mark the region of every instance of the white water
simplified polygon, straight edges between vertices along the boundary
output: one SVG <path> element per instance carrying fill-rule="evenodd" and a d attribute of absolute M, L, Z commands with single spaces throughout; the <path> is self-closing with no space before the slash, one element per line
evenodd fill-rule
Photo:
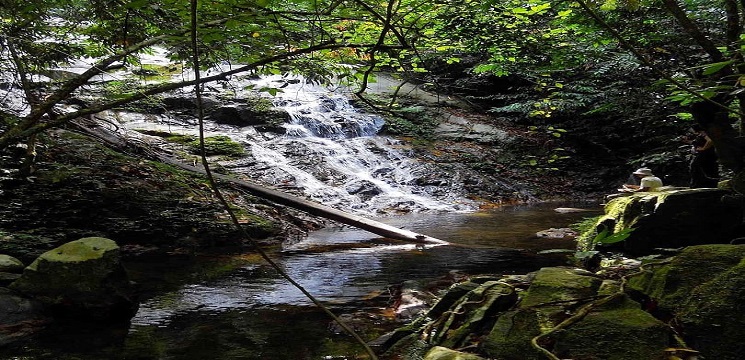
<path fill-rule="evenodd" d="M 400 142 L 388 137 L 377 136 L 378 131 L 383 127 L 384 121 L 380 116 L 360 112 L 349 103 L 347 94 L 331 91 L 323 87 L 307 84 L 299 80 L 276 76 L 263 78 L 256 82 L 256 88 L 273 87 L 283 89 L 272 99 L 275 105 L 285 110 L 291 115 L 292 121 L 284 125 L 286 135 L 262 141 L 250 135 L 247 143 L 255 160 L 274 169 L 275 182 L 279 179 L 284 179 L 285 185 L 302 189 L 307 196 L 325 204 L 370 215 L 392 212 L 451 211 L 473 210 L 473 205 L 467 201 L 451 195 L 438 198 L 427 193 L 427 189 L 416 185 L 417 178 L 427 173 L 425 166 L 417 162 Z M 299 152 L 306 158 L 300 160 L 296 158 Z M 300 151 L 290 152 L 286 149 L 295 149 Z"/>
<path fill-rule="evenodd" d="M 227 135 L 244 145 L 248 155 L 242 159 L 220 162 L 226 168 L 256 181 L 301 195 L 329 206 L 367 216 L 415 212 L 459 212 L 476 210 L 476 204 L 462 197 L 456 185 L 448 181 L 441 186 L 417 184 L 418 178 L 432 174 L 433 170 L 412 157 L 411 150 L 401 142 L 392 138 L 376 135 L 386 122 L 380 116 L 364 113 L 353 107 L 348 100 L 349 94 L 306 83 L 298 79 L 277 76 L 267 77 L 241 84 L 232 81 L 232 88 L 281 88 L 281 92 L 270 98 L 276 106 L 290 113 L 291 120 L 281 125 L 286 133 L 261 132 L 252 126 L 240 127 L 207 122 L 207 135 Z M 119 113 L 115 119 L 129 129 L 158 129 L 175 133 L 196 134 L 195 121 L 171 116 L 147 116 Z M 249 90 L 237 91 L 236 97 L 247 96 Z"/>

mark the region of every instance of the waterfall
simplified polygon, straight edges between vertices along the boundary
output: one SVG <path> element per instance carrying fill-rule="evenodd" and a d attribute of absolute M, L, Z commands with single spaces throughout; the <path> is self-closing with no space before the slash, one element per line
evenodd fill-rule
<path fill-rule="evenodd" d="M 376 135 L 386 122 L 381 116 L 362 112 L 350 104 L 348 92 L 334 91 L 296 79 L 273 76 L 254 80 L 254 88 L 281 88 L 281 92 L 272 97 L 273 105 L 290 113 L 291 122 L 283 124 L 285 135 L 269 135 L 250 129 L 243 130 L 245 146 L 250 149 L 250 160 L 242 160 L 230 167 L 234 171 L 258 178 L 276 186 L 301 190 L 305 196 L 324 204 L 366 215 L 377 215 L 396 212 L 453 211 L 473 211 L 473 204 L 455 194 L 453 190 L 432 189 L 416 184 L 419 179 L 432 171 L 424 164 L 417 162 L 404 144 L 392 138 Z"/>
<path fill-rule="evenodd" d="M 247 153 L 245 157 L 235 160 L 218 160 L 223 167 L 248 178 L 338 209 L 366 216 L 419 212 L 467 212 L 476 210 L 477 204 L 464 197 L 458 181 L 429 164 L 417 161 L 408 145 L 394 138 L 378 135 L 386 121 L 378 115 L 362 112 L 350 103 L 350 93 L 307 83 L 301 79 L 278 76 L 268 76 L 241 82 L 231 80 L 231 89 L 236 99 L 256 97 L 256 89 L 271 88 L 282 90 L 270 98 L 275 107 L 287 111 L 290 120 L 269 130 L 260 126 L 244 126 L 216 123 L 207 118 L 205 130 L 207 136 L 226 135 L 243 145 Z M 196 135 L 196 121 L 192 116 L 181 114 L 147 114 L 116 112 L 108 121 L 123 124 L 126 129 L 151 130 Z M 227 100 L 220 100 L 216 107 L 230 107 L 236 105 Z M 190 98 L 191 94 L 185 92 L 178 96 Z M 217 98 L 226 99 L 219 92 Z"/>

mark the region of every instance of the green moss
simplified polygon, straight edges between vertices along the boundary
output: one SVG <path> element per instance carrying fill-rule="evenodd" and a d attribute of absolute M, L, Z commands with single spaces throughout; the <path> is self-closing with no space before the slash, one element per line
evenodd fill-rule
<path fill-rule="evenodd" d="M 242 145 L 232 140 L 230 137 L 222 135 L 207 137 L 204 140 L 205 153 L 209 156 L 218 155 L 224 155 L 230 157 L 239 157 L 245 155 L 245 150 Z M 200 154 L 200 143 L 198 139 L 188 143 L 193 154 Z"/>
<path fill-rule="evenodd" d="M 538 311 L 534 309 L 520 309 L 520 310 L 508 312 L 500 316 L 497 320 L 495 325 L 488 336 L 482 344 L 485 352 L 488 356 L 496 359 L 511 360 L 542 360 L 546 357 L 531 346 L 531 339 L 540 334 L 540 330 L 538 316 Z"/>
<path fill-rule="evenodd" d="M 254 97 L 249 97 L 245 99 L 247 104 L 253 111 L 266 113 L 274 111 L 275 109 L 272 101 L 266 98 L 258 96 L 252 96 Z"/>
<path fill-rule="evenodd" d="M 80 262 L 88 260 L 100 258 L 106 252 L 118 249 L 118 245 L 113 241 L 109 239 L 97 237 L 90 237 L 81 239 L 64 244 L 57 248 L 43 254 L 29 266 L 29 269 L 36 270 L 40 262 L 44 261 L 51 262 Z"/>
<path fill-rule="evenodd" d="M 570 229 L 571 228 L 576 231 L 576 233 L 580 234 L 576 239 L 578 249 L 582 251 L 587 251 L 592 250 L 592 241 L 597 234 L 596 228 L 599 221 L 604 216 L 596 216 L 594 217 L 585 218 L 581 221 L 570 225 Z"/>
<path fill-rule="evenodd" d="M 659 308 L 672 313 L 679 311 L 679 307 L 690 297 L 692 292 L 699 286 L 708 282 L 739 264 L 745 256 L 745 246 L 719 244 L 721 245 L 705 245 L 688 247 L 684 250 L 669 263 L 652 269 L 644 274 L 630 278 L 628 284 L 629 288 L 639 291 L 649 296 L 657 301 Z"/>
<path fill-rule="evenodd" d="M 141 64 L 140 68 L 133 70 L 133 73 L 142 77 L 144 80 L 149 81 L 161 82 L 169 80 L 175 75 L 181 74 L 182 70 L 182 64 L 170 64 L 166 65 L 152 64 Z"/>
<path fill-rule="evenodd" d="M 586 223 L 581 224 L 586 228 L 577 239 L 578 249 L 581 251 L 589 251 L 593 250 L 595 245 L 593 242 L 599 232 L 606 228 L 610 225 L 608 236 L 632 228 L 642 216 L 652 212 L 660 202 L 663 202 L 667 194 L 654 192 L 656 193 L 641 193 L 618 197 L 611 200 L 605 205 L 604 211 L 604 215 L 596 218 L 594 225 L 588 227 Z"/>
<path fill-rule="evenodd" d="M 538 271 L 529 288 L 523 297 L 520 307 L 529 307 L 557 301 L 562 301 L 587 298 L 596 295 L 598 289 L 602 283 L 601 279 L 587 274 L 579 273 L 575 269 L 551 267 L 553 268 L 543 268 Z"/>
<path fill-rule="evenodd" d="M 679 321 L 683 326 L 687 335 L 691 338 L 696 339 L 696 346 L 706 358 L 719 359 L 740 359 L 745 351 L 745 344 L 741 341 L 745 336 L 745 330 L 742 326 L 745 321 L 745 314 L 733 309 L 742 309 L 745 305 L 745 258 L 740 263 L 693 290 L 684 300 L 678 314 Z"/>
<path fill-rule="evenodd" d="M 668 326 L 641 309 L 639 304 L 625 297 L 621 297 L 596 309 L 586 316 L 582 320 L 555 334 L 554 338 L 556 342 L 553 350 L 560 358 L 623 360 L 631 359 L 640 360 L 654 360 L 662 358 L 664 349 L 672 345 L 669 342 L 672 334 Z"/>

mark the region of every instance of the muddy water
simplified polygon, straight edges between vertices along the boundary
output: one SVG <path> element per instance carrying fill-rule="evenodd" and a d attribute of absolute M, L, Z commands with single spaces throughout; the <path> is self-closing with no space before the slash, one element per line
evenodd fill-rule
<path fill-rule="evenodd" d="M 21 352 L 25 359 L 322 359 L 365 359 L 364 351 L 337 328 L 297 290 L 280 278 L 272 268 L 245 256 L 246 262 L 236 267 L 227 266 L 219 271 L 190 272 L 191 279 L 183 275 L 179 264 L 162 264 L 147 274 L 138 269 L 138 278 L 165 281 L 173 272 L 182 282 L 149 294 L 128 326 L 90 331 L 71 329 L 55 334 Z M 365 339 L 371 340 L 401 324 L 394 320 L 390 302 L 392 290 L 406 281 L 414 280 L 421 284 L 432 283 L 457 275 L 525 273 L 546 266 L 564 264 L 566 255 L 543 255 L 536 253 L 543 249 L 574 248 L 571 241 L 536 238 L 535 233 L 543 229 L 565 226 L 598 212 L 562 214 L 553 211 L 557 204 L 536 206 L 508 207 L 488 212 L 464 214 L 420 214 L 380 219 L 385 222 L 449 241 L 451 245 L 419 247 L 377 239 L 370 233 L 346 227 L 324 229 L 299 242 L 289 243 L 274 256 L 286 272 L 340 316 L 350 318 Z"/>

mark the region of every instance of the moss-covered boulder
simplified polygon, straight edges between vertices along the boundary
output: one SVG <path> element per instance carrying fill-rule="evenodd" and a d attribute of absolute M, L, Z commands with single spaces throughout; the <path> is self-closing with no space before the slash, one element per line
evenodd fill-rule
<path fill-rule="evenodd" d="M 713 359 L 728 360 L 741 359 L 745 349 L 745 327 L 745 313 L 739 310 L 745 308 L 745 245 L 701 245 L 687 248 L 669 262 L 652 268 L 642 275 L 631 278 L 629 282 L 629 288 L 649 297 L 651 303 L 655 304 L 666 317 L 671 317 L 681 329 L 682 334 L 688 345 L 701 352 L 704 357 Z"/>
<path fill-rule="evenodd" d="M 596 308 L 576 323 L 551 335 L 550 339 L 553 344 L 552 352 L 563 359 L 606 360 L 655 360 L 663 358 L 664 350 L 672 345 L 673 333 L 669 326 L 641 309 L 639 304 L 625 296 L 619 296 L 614 300 Z"/>
<path fill-rule="evenodd" d="M 119 248 L 115 242 L 106 238 L 90 237 L 70 242 L 44 253 L 25 269 L 21 277 L 10 285 L 10 288 L 41 302 L 57 317 L 98 320 L 126 320 L 133 316 L 138 306 L 134 299 L 134 292 L 126 273 L 120 261 Z"/>
<path fill-rule="evenodd" d="M 574 268 L 550 267 L 540 269 L 536 274 L 528 290 L 522 297 L 521 308 L 524 308 L 543 305 L 556 302 L 562 302 L 589 298 L 597 294 L 597 291 L 602 283 L 602 280 L 591 273 L 587 271 Z"/>
<path fill-rule="evenodd" d="M 621 247 L 625 252 L 633 254 L 646 254 L 657 248 L 677 248 L 694 245 L 721 243 L 727 243 L 738 235 L 737 231 L 742 226 L 743 207 L 737 202 L 722 201 L 728 194 L 726 190 L 713 189 L 688 189 L 665 192 L 654 192 L 636 193 L 612 199 L 605 205 L 605 215 L 599 218 L 595 227 L 578 237 L 578 248 L 582 251 L 593 250 L 597 245 L 593 241 L 602 230 L 608 230 L 606 238 L 632 228 L 627 238 L 617 245 L 610 245 Z"/>
<path fill-rule="evenodd" d="M 557 267 L 541 268 L 535 275 L 528 290 L 521 295 L 521 301 L 518 307 L 500 316 L 482 345 L 488 355 L 496 358 L 508 360 L 523 360 L 542 359 L 546 357 L 532 347 L 531 342 L 532 338 L 550 330 L 566 318 L 566 310 L 564 306 L 568 304 L 579 304 L 587 302 L 595 297 L 603 281 L 591 273 L 580 269 Z"/>

